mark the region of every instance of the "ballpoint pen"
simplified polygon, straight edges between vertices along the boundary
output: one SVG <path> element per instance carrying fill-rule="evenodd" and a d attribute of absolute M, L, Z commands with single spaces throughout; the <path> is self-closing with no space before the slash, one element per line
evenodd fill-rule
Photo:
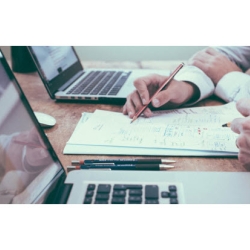
<path fill-rule="evenodd" d="M 171 81 L 174 77 L 184 65 L 184 63 L 181 63 L 172 73 L 169 77 L 162 85 L 154 94 L 150 99 L 148 103 L 141 108 L 134 116 L 131 122 L 131 123 L 137 119 L 148 106 L 156 95 L 166 87 Z"/>
<path fill-rule="evenodd" d="M 98 164 L 163 164 L 174 163 L 177 161 L 165 159 L 150 158 L 148 159 L 95 159 L 77 160 L 72 160 L 71 163 L 72 165 L 91 164 L 97 165 Z"/>
<path fill-rule="evenodd" d="M 86 164 L 88 165 L 70 166 L 68 166 L 67 169 L 68 171 L 75 170 L 85 169 L 86 170 L 103 169 L 103 170 L 107 169 L 114 170 L 142 170 L 146 171 L 149 170 L 153 171 L 166 170 L 172 168 L 174 168 L 175 167 L 171 165 L 159 164 L 114 164 L 116 165 L 109 164 L 100 165 L 102 164 L 95 165 L 91 164 Z"/>

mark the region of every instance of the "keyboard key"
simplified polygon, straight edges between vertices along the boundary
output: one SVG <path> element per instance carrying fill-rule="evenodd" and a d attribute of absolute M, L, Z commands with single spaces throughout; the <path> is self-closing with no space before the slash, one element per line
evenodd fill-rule
<path fill-rule="evenodd" d="M 124 185 L 119 184 L 115 184 L 113 188 L 115 190 L 126 190 L 126 186 Z"/>
<path fill-rule="evenodd" d="M 84 200 L 84 204 L 91 204 L 92 202 L 92 198 L 90 197 L 86 197 Z"/>
<path fill-rule="evenodd" d="M 161 193 L 161 197 L 164 198 L 169 198 L 170 196 L 169 197 L 169 192 L 165 191 L 164 191 L 162 192 Z"/>
<path fill-rule="evenodd" d="M 158 199 L 159 197 L 159 189 L 157 185 L 146 185 L 145 190 L 145 198 L 148 199 Z"/>
<path fill-rule="evenodd" d="M 171 197 L 169 198 L 177 198 L 177 193 L 175 192 L 170 192 L 169 196 Z"/>
<path fill-rule="evenodd" d="M 96 200 L 94 204 L 108 204 L 108 201 L 104 200 Z"/>
<path fill-rule="evenodd" d="M 171 185 L 170 184 L 169 189 L 170 192 L 175 191 L 176 192 L 177 191 L 177 187 L 175 185 Z"/>
<path fill-rule="evenodd" d="M 125 197 L 126 195 L 126 191 L 122 190 L 118 190 L 120 191 L 114 191 L 113 193 L 113 197 Z"/>
<path fill-rule="evenodd" d="M 98 193 L 95 198 L 97 200 L 108 200 L 109 198 L 109 194 L 104 194 Z"/>
<path fill-rule="evenodd" d="M 96 185 L 94 184 L 89 184 L 87 188 L 88 191 L 93 190 L 95 189 Z"/>
<path fill-rule="evenodd" d="M 174 198 L 170 198 L 170 204 L 178 204 L 178 199 Z"/>
<path fill-rule="evenodd" d="M 150 200 L 146 200 L 145 203 L 146 204 L 159 204 L 159 200 L 155 199 L 148 199 Z"/>
<path fill-rule="evenodd" d="M 126 185 L 125 185 L 127 189 L 141 189 L 144 187 L 141 185 L 134 185 L 128 184 Z"/>
<path fill-rule="evenodd" d="M 111 189 L 111 185 L 109 184 L 99 184 L 98 186 L 97 193 L 109 193 Z"/>
<path fill-rule="evenodd" d="M 113 204 L 125 204 L 125 198 L 114 197 L 111 202 Z"/>
<path fill-rule="evenodd" d="M 142 190 L 138 189 L 133 189 L 129 191 L 129 196 L 142 196 Z"/>
<path fill-rule="evenodd" d="M 142 202 L 142 198 L 139 196 L 130 196 L 129 199 L 129 203 L 132 204 L 141 204 Z"/>
<path fill-rule="evenodd" d="M 92 191 L 87 191 L 86 193 L 86 197 L 93 197 L 94 191 L 90 190 Z"/>

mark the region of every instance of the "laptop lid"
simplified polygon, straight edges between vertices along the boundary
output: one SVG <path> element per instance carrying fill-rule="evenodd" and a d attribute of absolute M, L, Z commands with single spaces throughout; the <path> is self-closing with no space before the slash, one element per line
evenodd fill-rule
<path fill-rule="evenodd" d="M 67 88 L 71 84 L 80 76 L 83 74 L 83 67 L 73 47 L 71 46 L 27 46 L 28 49 L 36 65 L 39 74 L 51 98 L 53 99 L 55 98 L 54 94 L 59 90 L 63 90 Z"/>
<path fill-rule="evenodd" d="M 0 141 L 0 203 L 43 203 L 51 200 L 59 180 L 64 181 L 66 175 L 60 162 L 45 134 L 38 122 L 26 98 L 12 72 L 0 49 L 0 51 Z"/>

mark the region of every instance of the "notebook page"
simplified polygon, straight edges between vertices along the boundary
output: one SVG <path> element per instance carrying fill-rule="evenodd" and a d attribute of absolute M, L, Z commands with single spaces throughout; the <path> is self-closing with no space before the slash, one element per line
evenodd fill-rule
<path fill-rule="evenodd" d="M 130 124 L 130 119 L 122 114 L 114 112 L 98 110 L 92 114 L 90 119 L 75 131 L 67 144 L 84 145 L 95 145 L 102 146 L 131 148 L 138 147 L 140 148 L 185 149 L 230 152 L 239 152 L 234 142 L 238 135 L 233 133 L 230 128 L 222 128 L 221 125 L 237 117 L 241 116 L 236 109 L 234 104 L 227 104 L 227 105 L 208 107 L 181 109 L 177 111 L 156 112 L 152 118 L 146 118 L 140 117 L 134 123 Z"/>

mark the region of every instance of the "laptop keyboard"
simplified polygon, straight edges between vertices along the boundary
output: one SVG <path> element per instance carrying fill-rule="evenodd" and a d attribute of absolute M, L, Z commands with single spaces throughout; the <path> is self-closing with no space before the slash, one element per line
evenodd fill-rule
<path fill-rule="evenodd" d="M 122 87 L 125 82 L 129 76 L 131 72 L 125 73 L 127 72 L 119 71 L 92 71 L 76 85 L 70 89 L 67 93 L 67 94 L 84 95 L 116 95 Z"/>
<path fill-rule="evenodd" d="M 179 201 L 183 201 L 183 197 L 179 200 L 182 187 L 180 184 L 159 185 L 151 184 L 141 185 L 143 184 L 92 184 L 88 184 L 83 203 L 86 204 L 159 204 L 163 203 L 168 204 L 175 204 L 182 203 Z"/>

